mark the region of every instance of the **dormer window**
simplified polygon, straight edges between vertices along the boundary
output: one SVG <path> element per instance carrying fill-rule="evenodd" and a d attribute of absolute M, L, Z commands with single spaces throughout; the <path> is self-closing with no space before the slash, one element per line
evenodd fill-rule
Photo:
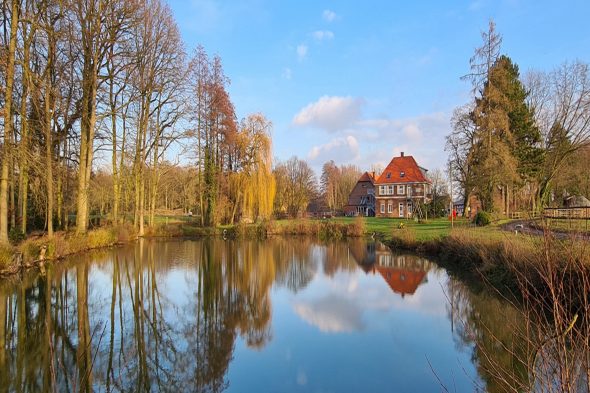
<path fill-rule="evenodd" d="M 389 172 L 386 174 L 386 178 L 389 179 L 391 178 L 391 173 Z"/>
<path fill-rule="evenodd" d="M 403 171 L 400 172 L 400 176 L 401 178 L 405 177 L 405 172 Z"/>

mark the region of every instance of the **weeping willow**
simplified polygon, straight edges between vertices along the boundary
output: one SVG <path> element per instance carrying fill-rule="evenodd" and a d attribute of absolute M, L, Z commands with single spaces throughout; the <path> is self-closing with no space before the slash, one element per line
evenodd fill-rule
<path fill-rule="evenodd" d="M 273 204 L 276 191 L 276 185 L 274 176 L 272 172 L 272 140 L 270 135 L 271 123 L 261 114 L 250 115 L 243 123 L 242 137 L 246 139 L 245 152 L 245 162 L 243 174 L 239 180 L 243 193 L 243 197 L 242 212 L 244 217 L 248 217 L 254 220 L 262 219 L 265 220 L 270 218 L 273 210 Z"/>

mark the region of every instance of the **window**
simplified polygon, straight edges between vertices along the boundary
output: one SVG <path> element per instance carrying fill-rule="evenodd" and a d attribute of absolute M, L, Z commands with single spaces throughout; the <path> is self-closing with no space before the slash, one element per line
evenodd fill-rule
<path fill-rule="evenodd" d="M 405 172 L 403 171 L 400 172 L 400 177 L 403 177 L 401 178 L 405 177 Z"/>
<path fill-rule="evenodd" d="M 411 203 L 408 203 L 407 207 L 407 211 L 410 216 L 413 212 L 413 207 Z"/>
<path fill-rule="evenodd" d="M 404 217 L 404 205 L 403 203 L 399 203 L 399 217 Z"/>
<path fill-rule="evenodd" d="M 390 200 L 390 202 L 388 202 L 388 213 L 393 213 L 393 204 Z"/>
<path fill-rule="evenodd" d="M 422 188 L 419 186 L 418 185 L 415 189 L 416 194 L 417 193 L 421 193 L 422 192 Z"/>
<path fill-rule="evenodd" d="M 386 178 L 389 179 L 391 178 L 391 173 L 389 172 L 386 174 Z"/>
<path fill-rule="evenodd" d="M 405 193 L 405 186 L 403 185 L 398 185 L 397 188 L 397 194 L 400 195 L 404 195 Z"/>
<path fill-rule="evenodd" d="M 389 186 L 388 187 L 388 195 L 392 195 L 394 194 L 393 190 L 393 186 L 391 185 Z"/>
<path fill-rule="evenodd" d="M 380 206 L 380 211 L 381 213 L 385 213 L 385 204 L 383 201 Z"/>
<path fill-rule="evenodd" d="M 379 186 L 379 194 L 381 195 L 385 195 L 385 193 L 386 187 L 384 186 Z"/>

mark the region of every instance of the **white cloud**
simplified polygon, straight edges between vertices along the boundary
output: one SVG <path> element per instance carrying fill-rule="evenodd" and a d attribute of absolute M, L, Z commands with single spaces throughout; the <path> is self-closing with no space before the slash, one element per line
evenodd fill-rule
<path fill-rule="evenodd" d="M 450 114 L 443 112 L 427 113 L 405 118 L 390 118 L 384 115 L 378 116 L 363 116 L 366 100 L 347 96 L 324 96 L 300 110 L 294 117 L 292 122 L 294 126 L 314 128 L 315 132 L 323 130 L 326 134 L 336 134 L 329 142 L 312 146 L 308 152 L 308 159 L 315 165 L 327 160 L 332 159 L 339 163 L 353 163 L 366 171 L 376 166 L 383 167 L 388 164 L 393 156 L 397 156 L 401 152 L 415 157 L 419 164 L 429 169 L 443 168 L 446 166 L 445 137 L 450 131 Z"/>
<path fill-rule="evenodd" d="M 335 333 L 361 331 L 364 327 L 362 319 L 362 310 L 355 304 L 344 298 L 333 293 L 329 293 L 325 297 L 301 302 L 294 304 L 294 310 L 303 320 L 316 327 L 323 332 Z"/>
<path fill-rule="evenodd" d="M 292 70 L 289 68 L 287 67 L 283 69 L 282 76 L 284 79 L 291 80 L 292 78 Z"/>
<path fill-rule="evenodd" d="M 330 40 L 334 38 L 334 34 L 332 31 L 326 30 L 319 30 L 314 32 L 313 31 L 312 35 L 317 41 Z"/>
<path fill-rule="evenodd" d="M 323 96 L 317 101 L 309 104 L 295 115 L 292 123 L 297 126 L 309 126 L 321 128 L 330 132 L 342 130 L 355 125 L 360 118 L 361 110 L 364 100 L 348 96 L 344 97 L 338 96 Z"/>
<path fill-rule="evenodd" d="M 359 158 L 359 145 L 357 139 L 353 136 L 349 135 L 349 136 L 336 138 L 325 144 L 313 147 L 308 154 L 308 158 L 310 161 L 323 162 L 329 160 L 333 160 L 341 163 L 353 161 Z"/>
<path fill-rule="evenodd" d="M 325 21 L 330 22 L 334 21 L 336 19 L 337 15 L 335 12 L 327 9 L 323 11 L 322 16 Z"/>
<path fill-rule="evenodd" d="M 298 58 L 301 62 L 307 55 L 308 51 L 308 46 L 304 44 L 301 44 L 297 46 L 296 51 Z"/>

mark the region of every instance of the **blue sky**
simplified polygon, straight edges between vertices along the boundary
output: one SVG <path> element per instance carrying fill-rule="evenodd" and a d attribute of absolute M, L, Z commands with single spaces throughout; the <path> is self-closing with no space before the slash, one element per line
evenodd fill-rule
<path fill-rule="evenodd" d="M 503 51 L 518 64 L 522 73 L 532 69 L 548 71 L 562 62 L 575 59 L 590 62 L 590 31 L 588 19 L 590 4 L 589 0 L 555 1 L 485 0 L 463 1 L 293 1 L 243 0 L 239 1 L 191 0 L 169 0 L 190 54 L 199 43 L 211 54 L 221 55 L 227 76 L 231 79 L 230 91 L 239 119 L 253 112 L 263 112 L 273 123 L 274 156 L 282 161 L 294 155 L 307 160 L 317 171 L 325 161 L 332 159 L 339 164 L 354 164 L 367 171 L 373 165 L 386 165 L 392 157 L 402 151 L 415 157 L 421 165 L 431 169 L 445 167 L 444 137 L 450 130 L 449 122 L 454 108 L 470 100 L 470 85 L 459 78 L 468 72 L 468 62 L 475 47 L 481 44 L 481 31 L 486 30 L 489 19 L 493 18 L 503 38 Z"/>

